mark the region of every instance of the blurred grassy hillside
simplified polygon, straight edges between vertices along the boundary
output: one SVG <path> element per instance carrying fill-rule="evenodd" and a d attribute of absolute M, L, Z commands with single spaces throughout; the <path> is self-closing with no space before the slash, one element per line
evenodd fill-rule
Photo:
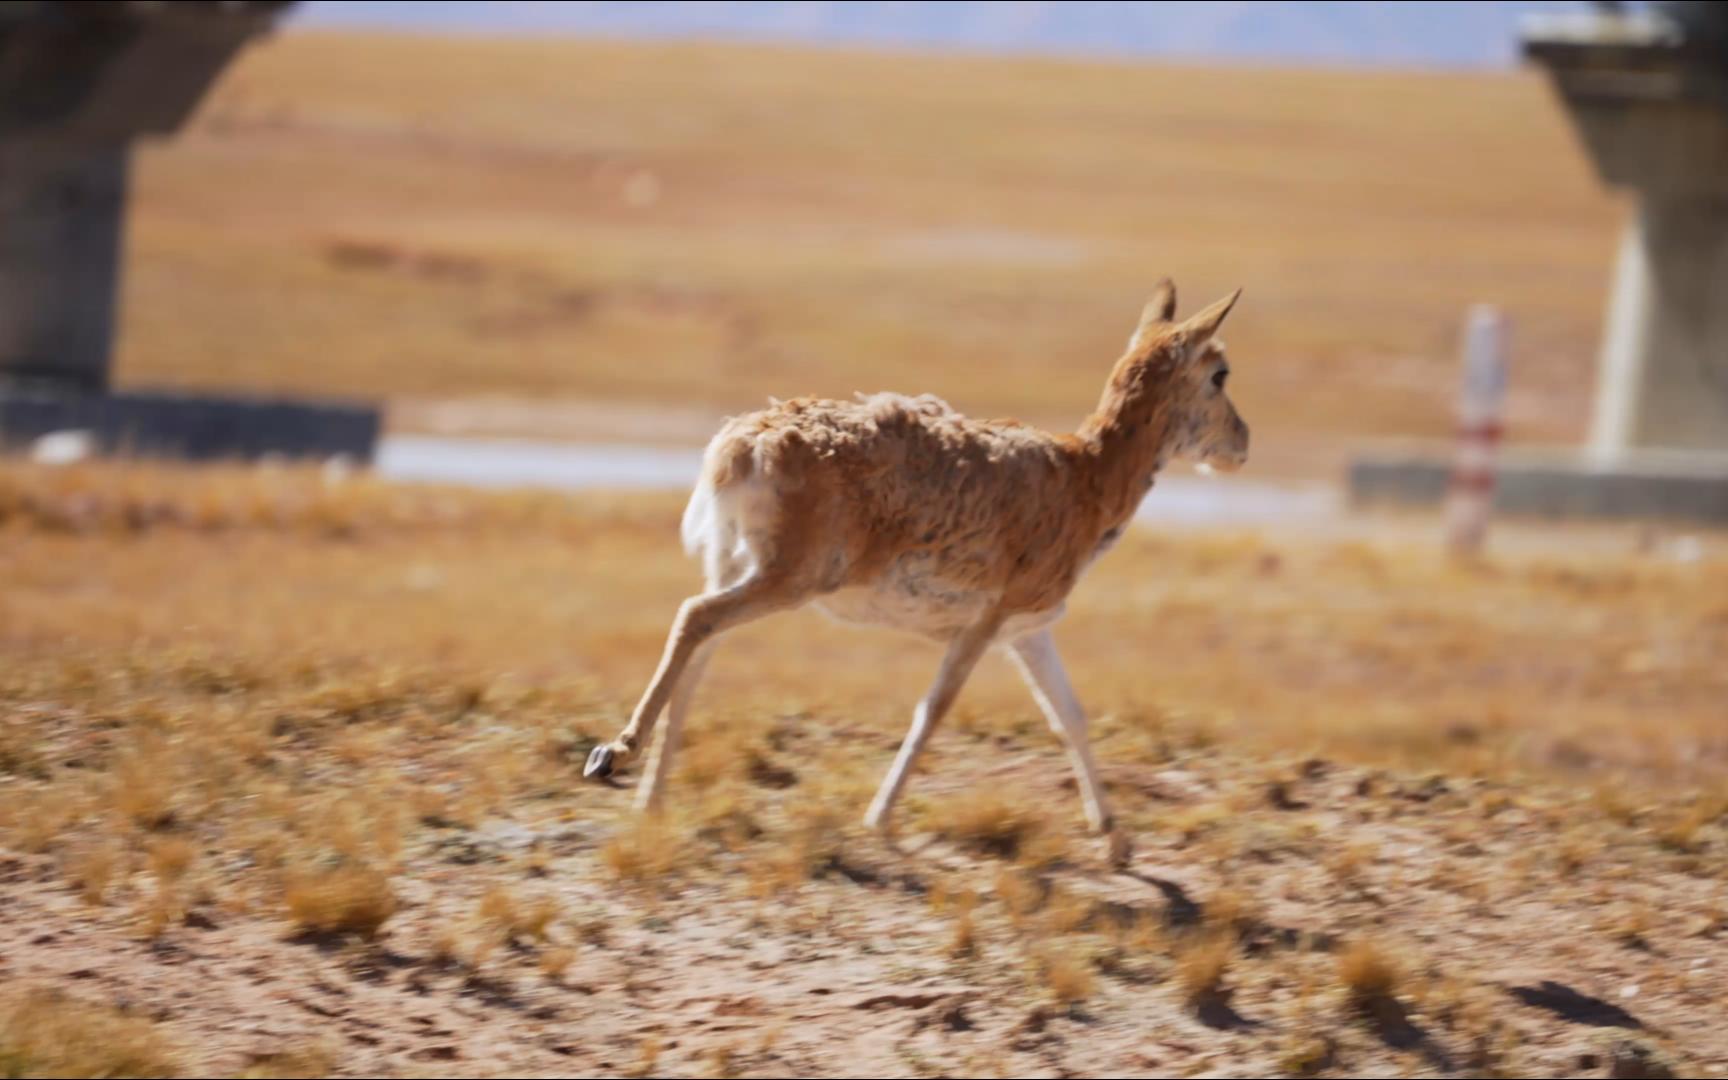
<path fill-rule="evenodd" d="M 942 393 L 966 411 L 1070 424 L 1089 407 L 1153 280 L 1172 273 L 1189 308 L 1241 284 L 1247 297 L 1228 334 L 1239 372 L 1236 393 L 1266 452 L 1325 443 L 1336 435 L 1444 432 L 1462 308 L 1476 299 L 1502 303 L 1515 318 L 1514 438 L 1572 438 L 1582 426 L 1616 219 L 1542 84 L 1528 75 L 1256 70 L 686 44 L 634 44 L 292 32 L 245 55 L 185 134 L 141 155 L 119 371 L 124 381 L 384 396 L 396 427 L 698 439 L 715 413 L 778 396 L 891 388 Z"/>

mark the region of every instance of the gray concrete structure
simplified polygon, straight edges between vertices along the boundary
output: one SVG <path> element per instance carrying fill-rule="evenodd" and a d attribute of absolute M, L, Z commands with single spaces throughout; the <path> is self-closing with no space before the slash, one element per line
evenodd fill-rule
<path fill-rule="evenodd" d="M 1636 199 L 1619 258 L 1600 356 L 1600 372 L 1589 449 L 1598 462 L 1648 448 L 1728 451 L 1728 3 L 1654 4 L 1650 10 L 1617 15 L 1553 17 L 1532 22 L 1525 40 L 1525 53 L 1547 70 L 1602 180 Z"/>
<path fill-rule="evenodd" d="M 234 396 L 217 397 L 166 392 L 116 392 L 104 394 L 68 394 L 17 388 L 0 396 L 0 433 L 11 446 L 24 446 L 57 431 L 84 431 L 97 451 L 108 454 L 199 459 L 254 459 L 273 455 L 368 458 L 379 434 L 378 410 L 362 403 L 316 402 Z"/>
<path fill-rule="evenodd" d="M 1609 465 L 1575 452 L 1525 451 L 1499 470 L 1495 498 L 1498 509 L 1513 514 L 1557 518 L 1648 519 L 1682 521 L 1728 526 L 1728 473 L 1718 456 L 1669 452 L 1647 452 L 1624 456 Z M 1426 506 L 1440 503 L 1448 495 L 1453 465 L 1438 448 L 1416 445 L 1403 452 L 1386 452 L 1350 463 L 1348 481 L 1351 502 L 1359 506 Z"/>
<path fill-rule="evenodd" d="M 1557 515 L 1619 516 L 1644 515 L 1723 521 L 1723 491 L 1728 489 L 1728 1 L 1655 3 L 1642 9 L 1543 16 L 1529 21 L 1523 42 L 1525 55 L 1546 70 L 1602 180 L 1635 199 L 1615 271 L 1600 351 L 1594 411 L 1587 446 L 1573 455 L 1508 454 L 1501 464 L 1496 502 L 1502 510 Z M 1349 473 L 1352 496 L 1360 501 L 1422 502 L 1437 498 L 1449 451 L 1441 449 L 1419 457 L 1384 457 L 1356 462 Z"/>
<path fill-rule="evenodd" d="M 107 390 L 118 286 L 119 263 L 126 191 L 127 151 L 124 145 L 79 145 L 17 139 L 0 141 L 0 379 L 82 393 L 98 393 Z"/>
<path fill-rule="evenodd" d="M 287 0 L 219 3 L 79 1 L 0 3 L 0 448 L 26 442 L 56 422 L 88 423 L 99 447 L 193 456 L 246 457 L 264 453 L 370 456 L 377 428 L 375 409 L 335 405 L 326 424 L 316 403 L 264 403 L 247 399 L 109 393 L 115 322 L 131 140 L 174 131 L 245 43 L 270 29 Z M 356 408 L 372 413 L 365 424 L 355 421 Z M 196 430 L 170 430 L 183 422 Z"/>

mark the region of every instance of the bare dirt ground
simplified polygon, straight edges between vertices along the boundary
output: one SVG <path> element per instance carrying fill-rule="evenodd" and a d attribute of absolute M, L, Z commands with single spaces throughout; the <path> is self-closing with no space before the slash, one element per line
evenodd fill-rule
<path fill-rule="evenodd" d="M 1728 1076 L 1721 1003 L 1728 994 L 1728 733 L 1728 563 L 1718 536 L 1558 555 L 1554 546 L 1457 565 L 1414 543 L 1137 533 L 1098 567 L 1061 630 L 1113 796 L 1139 847 L 1127 873 L 1112 872 L 1082 827 L 1064 757 L 1007 671 L 983 669 L 913 785 L 899 852 L 855 825 L 935 659 L 922 643 L 788 616 L 734 635 L 703 694 L 664 822 L 630 819 L 627 791 L 578 783 L 584 752 L 618 725 L 693 574 L 675 548 L 676 499 L 480 495 L 273 471 L 8 467 L 0 477 L 0 1059 L 9 1075 L 1157 1075 Z"/>

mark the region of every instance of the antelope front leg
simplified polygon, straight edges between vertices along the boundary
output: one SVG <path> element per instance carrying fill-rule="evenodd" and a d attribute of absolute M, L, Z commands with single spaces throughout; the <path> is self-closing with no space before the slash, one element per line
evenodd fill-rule
<path fill-rule="evenodd" d="M 683 603 L 670 633 L 661 663 L 626 727 L 613 741 L 594 748 L 585 766 L 584 777 L 603 779 L 634 758 L 651 737 L 656 723 L 696 652 L 722 632 L 786 607 L 793 601 L 782 587 L 758 576 L 722 590 L 690 598 Z"/>
<path fill-rule="evenodd" d="M 1110 861 L 1116 866 L 1125 865 L 1131 852 L 1129 839 L 1115 825 L 1090 747 L 1086 715 L 1072 688 L 1050 632 L 1046 628 L 1012 643 L 1011 652 L 1022 675 L 1050 726 L 1066 748 L 1078 783 L 1087 820 L 1095 831 L 1108 837 Z"/>
<path fill-rule="evenodd" d="M 912 724 L 884 781 L 873 800 L 865 818 L 866 825 L 882 833 L 890 832 L 892 811 L 914 764 L 934 728 L 952 705 L 964 683 L 1001 625 L 1000 618 L 993 616 L 964 630 L 950 642 L 933 685 L 916 708 Z"/>
<path fill-rule="evenodd" d="M 710 659 L 716 643 L 711 640 L 695 652 L 670 696 L 663 731 L 648 762 L 636 792 L 635 809 L 639 812 L 658 810 L 674 757 L 681 743 L 682 731 L 692 698 Z"/>

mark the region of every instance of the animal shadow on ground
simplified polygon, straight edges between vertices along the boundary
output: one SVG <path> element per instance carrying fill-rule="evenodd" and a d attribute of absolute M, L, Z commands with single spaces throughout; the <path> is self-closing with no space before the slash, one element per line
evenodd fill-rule
<path fill-rule="evenodd" d="M 1127 876 L 1157 889 L 1165 902 L 1161 920 L 1168 928 L 1179 929 L 1197 927 L 1204 921 L 1205 913 L 1203 905 L 1191 898 L 1180 883 L 1131 870 L 1122 871 Z M 1232 1006 L 1228 990 L 1207 993 L 1195 1006 L 1195 1016 L 1204 1026 L 1221 1031 L 1234 1031 L 1261 1027 L 1260 1022 L 1244 1016 Z"/>
<path fill-rule="evenodd" d="M 1250 1019 L 1237 1012 L 1224 994 L 1214 994 L 1201 1001 L 1196 1008 L 1196 1018 L 1206 1027 L 1222 1031 L 1231 1031 L 1257 1028 L 1261 1026 L 1261 1022 Z"/>
<path fill-rule="evenodd" d="M 1640 1029 L 1644 1025 L 1629 1012 L 1611 1003 L 1584 994 L 1568 986 L 1549 980 L 1545 980 L 1534 986 L 1517 986 L 1506 988 L 1509 994 L 1525 1004 L 1545 1010 L 1571 1022 L 1589 1026 Z"/>
<path fill-rule="evenodd" d="M 1162 917 L 1165 924 L 1173 928 L 1179 928 L 1199 925 L 1205 915 L 1202 906 L 1191 898 L 1180 884 L 1170 880 L 1156 877 L 1134 870 L 1124 870 L 1124 875 L 1158 889 L 1167 904 Z"/>
<path fill-rule="evenodd" d="M 1404 1004 L 1394 997 L 1382 996 L 1364 1004 L 1361 1011 L 1371 1031 L 1391 1049 L 1412 1051 L 1422 1054 L 1439 1073 L 1451 1073 L 1455 1068 L 1453 1060 L 1446 1050 L 1431 1039 L 1427 1031 L 1412 1021 Z"/>

